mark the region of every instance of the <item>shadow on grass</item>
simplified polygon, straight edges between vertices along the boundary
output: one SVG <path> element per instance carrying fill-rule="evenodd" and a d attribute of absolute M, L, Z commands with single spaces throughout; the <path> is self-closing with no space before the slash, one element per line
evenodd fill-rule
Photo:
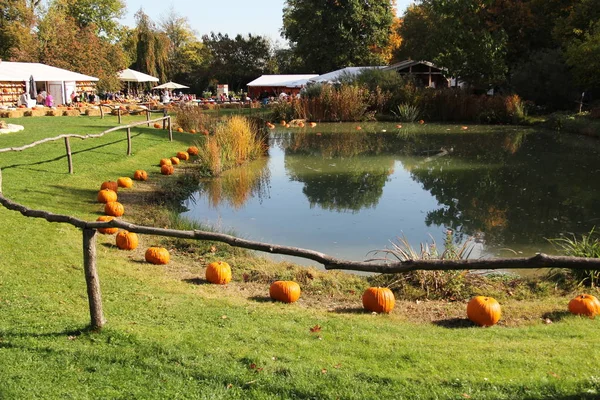
<path fill-rule="evenodd" d="M 553 311 L 545 313 L 542 315 L 542 319 L 549 319 L 553 322 L 558 322 L 564 319 L 564 318 L 572 315 L 570 312 L 566 311 Z"/>
<path fill-rule="evenodd" d="M 276 301 L 267 296 L 252 296 L 248 298 L 248 299 L 253 301 L 263 303 L 272 302 Z"/>
<path fill-rule="evenodd" d="M 339 307 L 334 309 L 333 308 L 333 312 L 340 314 L 365 314 L 370 313 L 361 307 Z"/>
<path fill-rule="evenodd" d="M 442 327 L 450 329 L 466 328 L 470 328 L 476 326 L 473 322 L 465 318 L 450 318 L 446 319 L 434 321 L 433 320 L 433 324 Z"/>
<path fill-rule="evenodd" d="M 181 281 L 185 282 L 189 284 L 198 285 L 205 285 L 210 284 L 206 279 L 200 278 L 187 278 L 189 279 L 184 279 Z"/>
<path fill-rule="evenodd" d="M 9 337 L 20 338 L 40 338 L 69 337 L 77 337 L 89 333 L 94 333 L 98 332 L 94 329 L 93 330 L 89 324 L 80 328 L 66 329 L 61 331 L 49 332 L 12 332 L 8 331 L 0 330 L 0 337 L 11 338 Z M 2 344 L 7 344 L 9 343 L 0 342 L 0 348 Z"/>

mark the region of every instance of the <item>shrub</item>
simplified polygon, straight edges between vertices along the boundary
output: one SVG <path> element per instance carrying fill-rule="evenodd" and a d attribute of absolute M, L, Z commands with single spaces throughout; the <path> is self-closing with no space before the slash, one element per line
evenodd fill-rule
<path fill-rule="evenodd" d="M 177 108 L 176 113 L 176 123 L 185 131 L 189 132 L 193 130 L 197 132 L 201 132 L 205 130 L 213 131 L 216 121 L 214 116 L 204 113 L 202 107 L 196 106 L 186 106 L 188 105 Z"/>
<path fill-rule="evenodd" d="M 263 154 L 264 147 L 259 134 L 247 118 L 235 115 L 226 118 L 217 124 L 214 131 L 214 135 L 208 137 L 206 145 L 199 148 L 199 159 L 207 171 L 214 176 L 219 175 L 222 171 L 239 165 L 245 162 L 256 158 Z"/>
<path fill-rule="evenodd" d="M 403 103 L 397 107 L 397 112 L 395 113 L 399 121 L 406 122 L 413 122 L 420 118 L 420 111 L 419 107 L 415 106 L 405 103 Z"/>

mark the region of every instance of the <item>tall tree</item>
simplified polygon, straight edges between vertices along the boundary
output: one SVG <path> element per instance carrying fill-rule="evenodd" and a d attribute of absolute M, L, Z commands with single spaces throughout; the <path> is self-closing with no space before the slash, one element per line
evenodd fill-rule
<path fill-rule="evenodd" d="M 299 58 L 303 60 L 305 72 L 323 73 L 349 66 L 381 65 L 385 63 L 385 59 L 378 50 L 387 47 L 394 15 L 393 6 L 394 2 L 390 0 L 334 0 L 330 1 L 314 0 L 287 0 L 283 10 L 283 21 L 282 36 L 290 41 Z"/>
<path fill-rule="evenodd" d="M 6 59 L 22 61 L 33 61 L 32 53 L 35 53 L 35 38 L 32 31 L 35 21 L 34 9 L 36 5 L 27 0 L 0 0 L 0 59 Z"/>
<path fill-rule="evenodd" d="M 205 60 L 203 43 L 198 40 L 195 32 L 191 27 L 187 18 L 179 15 L 178 15 L 172 7 L 167 14 L 160 19 L 159 26 L 170 40 L 170 44 L 168 52 L 169 76 L 170 80 L 180 80 L 184 83 L 190 83 L 191 76 L 191 72 L 198 69 Z"/>
<path fill-rule="evenodd" d="M 506 56 L 507 35 L 503 29 L 490 27 L 486 19 L 489 0 L 422 0 L 420 4 L 410 7 L 404 17 L 404 21 L 400 31 L 403 40 L 399 54 L 412 58 L 430 60 L 447 69 L 450 75 L 459 77 L 477 86 L 485 87 L 491 84 L 498 84 L 504 82 L 507 73 Z"/>
<path fill-rule="evenodd" d="M 116 90 L 121 86 L 117 78 L 117 71 L 124 67 L 124 56 L 120 44 L 108 42 L 107 38 L 98 36 L 96 27 L 92 24 L 83 27 L 71 16 L 64 14 L 64 9 L 51 7 L 41 21 L 38 27 L 38 34 L 40 47 L 37 61 L 61 68 L 72 70 L 99 78 L 98 88 L 100 91 L 107 90 Z"/>
<path fill-rule="evenodd" d="M 73 18 L 80 28 L 92 27 L 97 35 L 102 37 L 106 37 L 111 40 L 115 39 L 117 35 L 119 27 L 118 19 L 124 15 L 125 9 L 125 4 L 124 0 L 52 0 L 51 7 L 58 9 L 64 14 Z"/>
<path fill-rule="evenodd" d="M 231 38 L 227 35 L 211 33 L 210 36 L 204 35 L 202 40 L 210 54 L 209 69 L 211 72 L 211 78 L 221 83 L 229 84 L 231 89 L 238 90 L 244 87 L 249 82 L 262 74 L 274 73 L 275 67 L 275 62 L 272 54 L 270 41 L 265 37 L 250 34 L 246 36 L 238 35 L 234 38 Z"/>
<path fill-rule="evenodd" d="M 134 15 L 137 23 L 135 28 L 136 40 L 136 59 L 132 67 L 140 71 L 159 78 L 161 82 L 167 81 L 168 69 L 169 50 L 171 46 L 169 37 L 165 33 L 158 30 L 154 22 L 141 9 Z"/>

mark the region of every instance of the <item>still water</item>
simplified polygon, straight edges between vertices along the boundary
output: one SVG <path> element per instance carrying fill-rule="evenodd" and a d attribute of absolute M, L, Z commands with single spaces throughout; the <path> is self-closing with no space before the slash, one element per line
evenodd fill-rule
<path fill-rule="evenodd" d="M 390 243 L 403 236 L 416 249 L 422 242 L 435 243 L 442 248 L 446 231 L 452 229 L 457 244 L 471 237 L 476 256 L 533 256 L 536 252 L 557 253 L 547 239 L 566 235 L 586 233 L 600 223 L 600 140 L 532 130 L 520 127 L 498 127 L 434 125 L 417 128 L 409 123 L 399 129 L 395 124 L 363 124 L 358 131 L 355 124 L 322 124 L 315 128 L 278 130 L 271 134 L 269 156 L 252 164 L 226 173 L 220 178 L 201 182 L 199 189 L 184 205 L 189 209 L 184 216 L 247 239 L 318 250 L 339 258 L 361 260 L 373 257 L 369 252 L 390 247 Z"/>

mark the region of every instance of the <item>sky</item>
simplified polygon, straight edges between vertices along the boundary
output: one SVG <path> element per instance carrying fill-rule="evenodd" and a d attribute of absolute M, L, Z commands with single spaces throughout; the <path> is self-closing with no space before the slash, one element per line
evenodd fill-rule
<path fill-rule="evenodd" d="M 280 36 L 279 31 L 282 25 L 282 12 L 284 0 L 152 0 L 126 0 L 126 16 L 120 22 L 131 27 L 135 26 L 134 14 L 141 8 L 156 23 L 173 8 L 178 15 L 187 17 L 191 27 L 200 36 L 211 32 L 227 34 L 234 36 L 238 34 L 246 35 L 250 33 L 269 37 L 274 41 L 285 42 Z M 412 0 L 397 0 L 398 9 L 398 15 L 401 15 Z"/>

